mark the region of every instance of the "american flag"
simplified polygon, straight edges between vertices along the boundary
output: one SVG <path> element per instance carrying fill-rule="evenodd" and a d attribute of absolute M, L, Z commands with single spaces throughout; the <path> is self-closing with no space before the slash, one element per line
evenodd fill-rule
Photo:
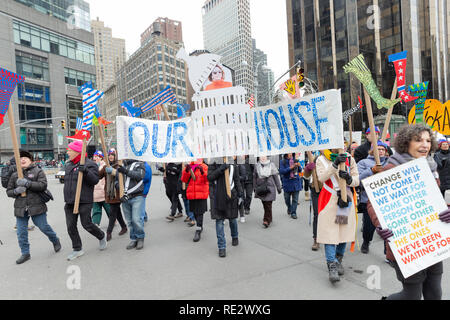
<path fill-rule="evenodd" d="M 103 97 L 104 93 L 100 91 L 92 88 L 92 82 L 88 82 L 79 88 L 80 93 L 82 93 L 83 97 L 83 119 L 82 130 L 91 131 L 93 123 L 93 118 L 96 110 L 96 106 L 99 100 Z"/>
<path fill-rule="evenodd" d="M 163 104 L 168 103 L 176 104 L 177 102 L 175 95 L 171 87 L 167 86 L 168 87 L 159 93 L 147 103 L 141 107 L 141 111 L 143 112 L 147 112 Z"/>
<path fill-rule="evenodd" d="M 255 100 L 254 95 L 251 95 L 251 97 L 248 103 L 248 104 L 250 108 L 251 109 L 255 107 Z"/>
<path fill-rule="evenodd" d="M 3 117 L 7 112 L 10 102 L 12 95 L 16 88 L 19 83 L 23 83 L 25 80 L 25 78 L 21 76 L 0 67 L 0 125 L 3 124 Z"/>

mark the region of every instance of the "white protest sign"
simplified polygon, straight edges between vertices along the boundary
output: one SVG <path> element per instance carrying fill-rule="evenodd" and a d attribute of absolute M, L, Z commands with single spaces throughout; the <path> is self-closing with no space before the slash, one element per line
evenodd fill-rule
<path fill-rule="evenodd" d="M 245 101 L 243 88 L 233 87 L 202 93 L 194 97 L 196 108 L 191 117 L 173 121 L 154 121 L 124 117 L 117 117 L 117 135 L 119 158 L 124 159 L 133 159 L 152 162 L 185 162 L 194 159 L 245 155 L 266 156 L 329 149 L 344 149 L 341 97 L 340 90 L 330 90 L 303 98 L 260 108 L 249 109 Z"/>
<path fill-rule="evenodd" d="M 344 135 L 345 140 L 351 144 L 354 142 L 355 142 L 359 145 L 361 145 L 362 141 L 362 131 L 352 132 L 352 140 L 354 140 L 350 142 L 350 132 L 345 130 Z"/>
<path fill-rule="evenodd" d="M 393 231 L 394 235 L 389 244 L 392 251 L 405 279 L 424 269 L 450 257 L 450 224 L 446 224 L 440 221 L 438 215 L 448 209 L 426 160 L 422 158 L 407 163 L 363 180 L 362 182 L 383 229 L 389 229 Z"/>

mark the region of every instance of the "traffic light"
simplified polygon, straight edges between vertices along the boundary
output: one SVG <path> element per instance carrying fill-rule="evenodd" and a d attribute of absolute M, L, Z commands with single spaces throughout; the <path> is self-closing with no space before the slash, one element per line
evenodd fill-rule
<path fill-rule="evenodd" d="M 67 121 L 63 120 L 61 122 L 61 127 L 64 131 L 66 128 L 66 122 Z"/>
<path fill-rule="evenodd" d="M 298 68 L 297 71 L 297 78 L 299 86 L 299 88 L 303 88 L 305 86 L 304 81 L 305 76 L 304 75 L 304 68 Z"/>

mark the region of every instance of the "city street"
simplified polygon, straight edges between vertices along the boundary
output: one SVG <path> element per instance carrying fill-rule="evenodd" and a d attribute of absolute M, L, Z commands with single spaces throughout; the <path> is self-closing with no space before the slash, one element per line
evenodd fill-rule
<path fill-rule="evenodd" d="M 48 176 L 50 189 L 56 199 L 49 204 L 48 220 L 60 238 L 63 248 L 60 253 L 54 254 L 52 245 L 38 229 L 29 233 L 32 259 L 19 267 L 15 262 L 20 253 L 14 228 L 13 199 L 7 198 L 4 188 L 0 195 L 3 210 L 0 216 L 0 239 L 3 243 L 0 247 L 0 299 L 86 299 L 217 300 L 294 300 L 315 299 L 358 300 L 362 299 L 375 300 L 400 290 L 401 286 L 397 280 L 393 269 L 384 262 L 383 245 L 377 235 L 368 255 L 347 252 L 344 263 L 346 273 L 339 283 L 333 286 L 329 283 L 323 248 L 318 252 L 312 252 L 312 229 L 309 225 L 309 202 L 305 202 L 302 191 L 298 221 L 287 216 L 283 199 L 280 195 L 274 206 L 274 224 L 267 230 L 262 227 L 262 206 L 259 200 L 252 203 L 252 211 L 245 224 L 239 223 L 240 246 L 232 248 L 229 229 L 226 225 L 227 246 L 227 258 L 221 259 L 218 255 L 215 227 L 209 213 L 205 214 L 205 230 L 199 243 L 193 243 L 194 228 L 188 228 L 181 218 L 170 224 L 165 218 L 168 213 L 169 205 L 160 176 L 154 176 L 147 204 L 150 219 L 146 226 L 146 239 L 143 251 L 127 251 L 128 234 L 119 238 L 117 226 L 105 252 L 99 252 L 98 241 L 82 229 L 79 223 L 79 229 L 84 247 L 85 255 L 70 263 L 65 259 L 71 251 L 71 243 L 66 230 L 63 206 L 62 185 L 52 176 Z M 444 263 L 443 299 L 450 299 L 449 260 Z M 105 213 L 100 227 L 106 231 L 107 219 Z M 76 275 L 80 275 L 78 282 L 73 280 Z M 359 244 L 361 242 L 361 234 L 358 229 Z"/>

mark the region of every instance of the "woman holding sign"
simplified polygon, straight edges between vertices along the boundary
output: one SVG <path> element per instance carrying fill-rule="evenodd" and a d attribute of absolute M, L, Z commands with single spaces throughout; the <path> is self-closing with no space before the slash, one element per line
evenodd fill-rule
<path fill-rule="evenodd" d="M 383 170 L 388 170 L 408 162 L 421 158 L 426 158 L 430 168 L 436 178 L 438 185 L 437 165 L 430 155 L 433 150 L 436 150 L 437 144 L 434 135 L 430 128 L 422 124 L 403 126 L 394 142 L 394 146 L 397 153 L 390 158 Z M 440 300 L 442 296 L 442 290 L 441 283 L 443 271 L 443 263 L 440 262 L 421 271 L 405 279 L 402 274 L 389 245 L 387 245 L 387 259 L 391 261 L 396 271 L 398 280 L 403 284 L 403 291 L 392 295 L 387 298 L 389 300 L 420 300 L 423 294 L 425 300 Z M 378 233 L 385 241 L 389 242 L 389 238 L 394 237 L 393 230 L 383 229 L 369 200 L 367 207 L 368 212 Z M 450 223 L 450 211 L 448 210 L 439 215 L 440 220 L 446 223 Z"/>
<path fill-rule="evenodd" d="M 339 154 L 339 150 L 325 150 L 321 156 L 317 160 L 316 168 L 317 172 L 318 180 L 324 184 L 318 200 L 319 208 L 318 226 L 317 243 L 324 244 L 330 282 L 334 283 L 340 281 L 339 276 L 344 275 L 344 270 L 342 262 L 347 245 L 347 243 L 354 243 L 356 238 L 357 218 L 356 219 L 355 204 L 356 200 L 349 187 L 359 187 L 359 174 L 355 160 L 347 153 Z M 343 200 L 341 194 L 341 188 L 339 184 L 339 179 L 345 180 L 347 197 L 347 201 Z M 345 171 L 341 166 L 345 164 Z"/>

